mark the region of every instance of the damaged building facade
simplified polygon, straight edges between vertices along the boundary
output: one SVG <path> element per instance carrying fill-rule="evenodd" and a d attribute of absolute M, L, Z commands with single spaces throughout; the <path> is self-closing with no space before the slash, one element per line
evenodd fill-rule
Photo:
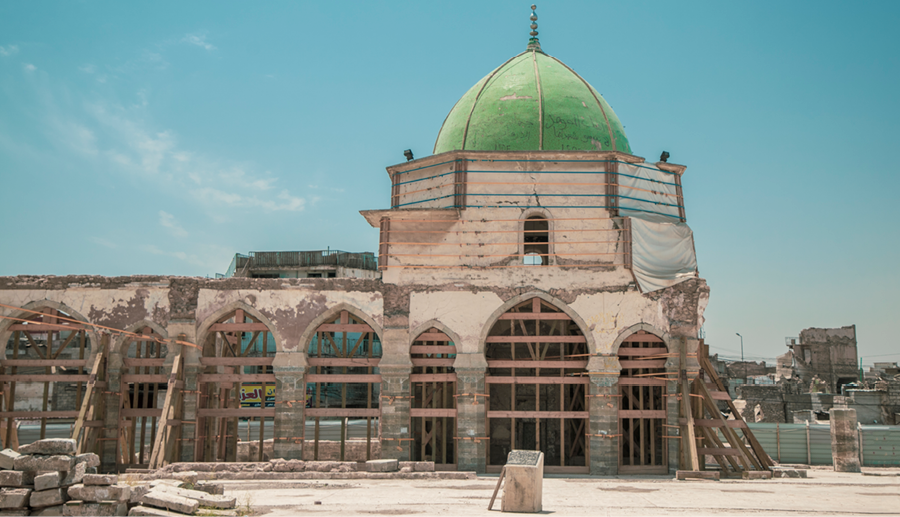
<path fill-rule="evenodd" d="M 288 279 L 278 265 L 237 258 L 229 277 L 217 279 L 178 277 L 21 276 L 0 278 L 2 363 L 4 442 L 13 435 L 15 420 L 79 419 L 108 470 L 148 466 L 174 461 L 238 461 L 241 444 L 256 442 L 258 457 L 431 460 L 444 469 L 499 471 L 511 449 L 541 449 L 547 471 L 591 474 L 666 473 L 678 466 L 678 441 L 667 439 L 666 425 L 677 424 L 676 379 L 679 355 L 695 355 L 710 288 L 698 275 L 692 235 L 687 224 L 680 180 L 686 167 L 634 156 L 620 121 L 596 89 L 559 60 L 544 53 L 534 32 L 526 48 L 476 83 L 452 108 L 437 137 L 433 155 L 386 168 L 392 191 L 386 209 L 362 211 L 365 220 L 381 233 L 375 271 L 368 260 L 331 268 L 313 264 Z M 273 404 L 242 405 L 242 385 L 274 386 Z M 345 425 L 364 421 L 365 435 L 348 441 Z M 246 420 L 257 423 L 252 436 L 237 436 Z M 51 384 L 55 393 L 72 393 L 65 405 L 49 395 Z M 327 433 L 340 427 L 338 439 Z"/>

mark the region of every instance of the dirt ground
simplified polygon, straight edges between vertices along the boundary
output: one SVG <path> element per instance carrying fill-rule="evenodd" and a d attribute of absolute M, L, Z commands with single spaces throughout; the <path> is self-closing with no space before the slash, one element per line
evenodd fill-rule
<path fill-rule="evenodd" d="M 691 481 L 676 481 L 669 477 L 633 476 L 624 477 L 548 476 L 543 481 L 543 513 L 562 515 L 790 515 L 900 515 L 900 469 L 865 469 L 863 474 L 836 473 L 824 468 L 813 468 L 806 479 Z M 474 480 L 336 480 L 306 481 L 226 481 L 226 494 L 235 495 L 239 505 L 257 515 L 276 516 L 303 515 L 499 515 L 501 491 L 492 511 L 486 510 L 497 481 L 497 475 L 483 475 Z"/>

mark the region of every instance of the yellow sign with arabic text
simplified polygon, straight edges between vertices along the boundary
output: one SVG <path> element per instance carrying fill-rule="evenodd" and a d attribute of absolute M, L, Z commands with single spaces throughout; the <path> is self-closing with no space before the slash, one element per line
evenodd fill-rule
<path fill-rule="evenodd" d="M 262 383 L 244 383 L 241 387 L 241 408 L 258 408 L 262 407 L 263 397 L 263 387 Z M 275 407 L 275 384 L 266 384 L 265 389 L 265 407 Z"/>

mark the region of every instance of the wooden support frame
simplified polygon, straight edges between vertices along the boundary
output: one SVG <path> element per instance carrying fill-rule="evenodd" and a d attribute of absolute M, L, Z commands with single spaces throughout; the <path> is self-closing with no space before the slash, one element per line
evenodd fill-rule
<path fill-rule="evenodd" d="M 108 382 L 107 364 L 110 336 L 109 334 L 102 334 L 100 346 L 91 368 L 91 373 L 81 403 L 78 416 L 73 426 L 72 439 L 76 440 L 78 453 L 95 452 L 102 429 L 93 425 L 96 415 L 103 415 L 105 406 L 105 398 L 96 385 L 99 377 L 104 383 Z"/>
<path fill-rule="evenodd" d="M 156 442 L 160 418 L 164 414 L 162 408 L 157 406 L 159 386 L 168 384 L 170 377 L 164 373 L 165 358 L 162 352 L 167 342 L 162 336 L 156 333 L 149 327 L 144 327 L 128 338 L 122 343 L 123 365 L 120 380 L 118 429 L 117 434 L 116 471 L 123 472 L 130 468 L 147 468 L 151 461 L 153 447 Z M 179 379 L 176 384 L 166 388 L 182 390 L 184 382 Z"/>
<path fill-rule="evenodd" d="M 545 454 L 545 464 L 549 470 L 572 473 L 589 473 L 589 443 L 587 439 L 589 415 L 586 397 L 590 380 L 586 375 L 587 357 L 587 341 L 581 331 L 568 315 L 540 298 L 532 298 L 514 307 L 498 318 L 485 341 L 485 351 L 488 369 L 485 378 L 485 385 L 490 395 L 486 410 L 486 426 L 492 438 L 486 452 L 487 472 L 497 472 L 506 460 L 508 451 L 515 448 L 542 450 Z M 498 438 L 508 434 L 508 439 Z"/>
<path fill-rule="evenodd" d="M 668 472 L 668 448 L 665 441 L 666 409 L 666 384 L 665 359 L 656 359 L 668 355 L 668 350 L 661 338 L 645 331 L 638 331 L 624 339 L 618 350 L 621 369 L 618 381 L 620 398 L 618 411 L 619 431 L 619 465 L 618 470 L 620 474 L 663 474 Z"/>
<path fill-rule="evenodd" d="M 410 348 L 411 358 L 415 381 L 411 381 L 411 392 L 410 427 L 412 436 L 410 458 L 414 461 L 434 461 L 437 468 L 444 470 L 456 469 L 457 463 L 456 447 L 457 435 L 457 415 L 456 404 L 457 384 L 456 374 L 453 368 L 457 350 L 451 338 L 436 328 L 431 328 L 419 335 Z"/>
<path fill-rule="evenodd" d="M 181 426 L 183 415 L 183 390 L 178 387 L 179 380 L 183 386 L 185 366 L 183 353 L 184 347 L 172 341 L 172 347 L 178 347 L 169 377 L 165 401 L 160 409 L 160 416 L 157 427 L 149 464 L 150 469 L 158 469 L 179 459 L 178 451 L 181 435 Z"/>

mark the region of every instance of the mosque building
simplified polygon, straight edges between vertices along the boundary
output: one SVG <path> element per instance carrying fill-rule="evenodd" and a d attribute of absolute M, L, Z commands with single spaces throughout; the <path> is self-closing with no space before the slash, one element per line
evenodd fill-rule
<path fill-rule="evenodd" d="M 99 452 L 106 470 L 149 467 L 177 461 L 253 461 L 266 458 L 434 461 L 438 469 L 498 473 L 511 449 L 542 450 L 546 472 L 604 475 L 671 472 L 678 468 L 678 440 L 667 439 L 666 425 L 678 424 L 677 381 L 679 358 L 695 356 L 710 290 L 699 273 L 682 195 L 684 166 L 635 156 L 620 119 L 599 92 L 566 64 L 542 50 L 534 11 L 526 50 L 500 64 L 461 96 L 442 123 L 432 155 L 387 167 L 392 194 L 384 209 L 362 210 L 363 218 L 381 233 L 375 261 L 371 255 L 289 252 L 239 256 L 227 277 L 216 279 L 162 276 L 0 276 L 0 340 L 5 346 L 1 440 L 12 443 L 16 420 L 81 422 L 85 447 Z"/>

